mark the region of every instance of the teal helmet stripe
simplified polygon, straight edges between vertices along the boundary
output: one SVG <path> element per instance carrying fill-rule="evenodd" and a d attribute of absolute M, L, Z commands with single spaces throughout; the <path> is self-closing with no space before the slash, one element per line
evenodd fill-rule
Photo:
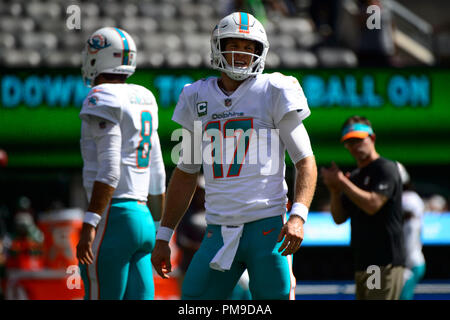
<path fill-rule="evenodd" d="M 240 12 L 240 29 L 248 31 L 249 29 L 249 20 L 248 13 Z"/>
<path fill-rule="evenodd" d="M 119 34 L 122 40 L 123 44 L 123 50 L 122 65 L 128 65 L 129 63 L 129 53 L 130 51 L 128 41 L 124 33 L 118 28 L 114 28 Z"/>

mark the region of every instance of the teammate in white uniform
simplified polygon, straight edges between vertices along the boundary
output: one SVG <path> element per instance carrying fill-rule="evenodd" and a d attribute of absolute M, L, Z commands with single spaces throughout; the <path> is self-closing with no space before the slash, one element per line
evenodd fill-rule
<path fill-rule="evenodd" d="M 103 28 L 96 31 L 88 40 L 83 56 L 83 76 L 87 84 L 93 83 L 93 87 L 84 101 L 80 115 L 82 122 L 80 143 L 83 160 L 83 182 L 89 203 L 77 249 L 77 254 L 85 287 L 85 299 L 153 299 L 154 291 L 152 269 L 150 257 L 155 241 L 155 229 L 152 216 L 146 203 L 149 198 L 149 206 L 156 219 L 160 218 L 165 190 L 165 172 L 157 130 L 158 126 L 158 108 L 153 94 L 144 87 L 124 83 L 127 77 L 134 73 L 136 60 L 136 47 L 133 40 L 127 32 L 117 28 Z"/>
<path fill-rule="evenodd" d="M 424 276 L 426 268 L 425 258 L 422 252 L 422 243 L 421 236 L 423 221 L 423 217 L 425 209 L 425 204 L 419 195 L 412 189 L 410 177 L 406 169 L 401 163 L 397 162 L 404 189 L 402 196 L 403 218 L 403 231 L 406 255 L 405 271 L 404 275 L 405 279 L 405 283 L 400 298 L 402 300 L 412 300 L 414 296 L 414 289 L 419 282 Z"/>
<path fill-rule="evenodd" d="M 303 227 L 315 189 L 317 170 L 308 135 L 302 122 L 310 113 L 306 98 L 296 78 L 279 74 L 262 74 L 269 45 L 264 28 L 251 14 L 236 12 L 222 19 L 213 32 L 211 42 L 213 67 L 221 72 L 221 77 L 200 80 L 183 88 L 172 119 L 181 125 L 185 131 L 184 138 L 191 142 L 183 144 L 181 159 L 169 183 L 167 206 L 162 219 L 152 260 L 155 269 L 163 279 L 171 269 L 168 242 L 175 227 L 185 212 L 195 189 L 197 176 L 202 164 L 206 183 L 206 220 L 208 224 L 205 238 L 190 265 L 183 284 L 182 299 L 224 299 L 228 296 L 246 267 L 249 273 L 251 294 L 254 299 L 283 299 L 294 298 L 295 279 L 292 272 L 292 254 L 299 249 L 303 236 Z M 289 221 L 285 222 L 287 186 L 284 177 L 286 148 L 297 169 L 294 205 Z"/>

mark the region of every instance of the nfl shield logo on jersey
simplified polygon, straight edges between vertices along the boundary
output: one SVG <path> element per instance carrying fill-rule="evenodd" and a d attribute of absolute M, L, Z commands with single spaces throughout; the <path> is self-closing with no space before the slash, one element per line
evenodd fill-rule
<path fill-rule="evenodd" d="M 224 103 L 226 107 L 227 107 L 231 106 L 232 102 L 233 101 L 229 98 L 226 98 Z"/>
<path fill-rule="evenodd" d="M 202 116 L 206 115 L 207 113 L 207 102 L 201 102 L 197 103 L 197 112 L 199 117 Z"/>

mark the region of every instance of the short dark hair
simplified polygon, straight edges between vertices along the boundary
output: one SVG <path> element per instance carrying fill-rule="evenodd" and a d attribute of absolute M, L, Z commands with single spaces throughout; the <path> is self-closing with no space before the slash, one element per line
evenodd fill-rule
<path fill-rule="evenodd" d="M 349 117 L 344 123 L 341 128 L 341 131 L 346 127 L 349 125 L 356 123 L 362 123 L 372 127 L 371 123 L 366 117 L 357 115 L 352 115 L 354 116 Z"/>
<path fill-rule="evenodd" d="M 117 81 L 117 80 L 125 82 L 128 77 L 128 75 L 126 74 L 119 74 L 105 73 L 101 73 L 101 74 L 105 80 L 110 81 Z"/>
<path fill-rule="evenodd" d="M 128 75 L 126 74 L 118 74 L 104 73 L 100 73 L 94 80 L 93 84 L 97 86 L 100 75 L 106 82 L 118 82 L 125 83 L 128 77 Z"/>

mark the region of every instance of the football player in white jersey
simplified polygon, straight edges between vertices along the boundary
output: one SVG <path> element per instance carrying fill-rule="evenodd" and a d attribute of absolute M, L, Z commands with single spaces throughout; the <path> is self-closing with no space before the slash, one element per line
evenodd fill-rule
<path fill-rule="evenodd" d="M 184 145 L 181 159 L 171 178 L 168 189 L 167 203 L 157 235 L 152 261 L 156 271 L 164 279 L 171 270 L 169 241 L 174 229 L 186 210 L 196 186 L 196 180 L 202 164 L 205 178 L 207 231 L 204 238 L 187 271 L 182 288 L 182 299 L 227 299 L 244 270 L 248 270 L 251 294 L 254 299 L 293 299 L 296 281 L 292 271 L 292 254 L 298 250 L 303 238 L 303 228 L 314 193 L 317 176 L 317 169 L 308 135 L 302 121 L 310 114 L 306 99 L 297 79 L 277 73 L 271 74 L 262 74 L 269 45 L 265 31 L 260 22 L 248 13 L 236 12 L 222 19 L 213 31 L 211 41 L 211 57 L 213 68 L 221 71 L 221 76 L 203 79 L 184 87 L 172 118 L 184 128 L 184 139 L 193 142 Z M 288 221 L 286 221 L 287 186 L 284 177 L 286 148 L 297 169 L 293 208 Z M 194 160 L 198 154 L 203 155 L 201 162 Z M 200 152 L 195 146 L 202 145 Z"/>
<path fill-rule="evenodd" d="M 397 162 L 403 186 L 402 200 L 403 218 L 403 233 L 406 255 L 404 278 L 405 283 L 400 296 L 400 300 L 412 300 L 414 297 L 414 290 L 418 283 L 423 279 L 426 269 L 426 262 L 422 250 L 422 243 L 421 236 L 423 224 L 423 219 L 425 208 L 425 204 L 419 195 L 414 189 L 409 174 L 404 166 L 399 162 Z"/>
<path fill-rule="evenodd" d="M 130 35 L 122 29 L 108 27 L 99 29 L 91 35 L 83 52 L 82 73 L 86 84 L 93 87 L 84 101 L 80 115 L 82 122 L 80 143 L 83 160 L 83 182 L 89 203 L 77 247 L 77 255 L 85 288 L 85 299 L 154 299 L 154 291 L 152 267 L 150 260 L 151 253 L 154 246 L 156 233 L 152 214 L 158 221 L 161 215 L 165 191 L 165 172 L 157 130 L 158 126 L 157 104 L 152 93 L 144 87 L 125 83 L 127 77 L 134 73 L 136 64 L 136 46 Z"/>

